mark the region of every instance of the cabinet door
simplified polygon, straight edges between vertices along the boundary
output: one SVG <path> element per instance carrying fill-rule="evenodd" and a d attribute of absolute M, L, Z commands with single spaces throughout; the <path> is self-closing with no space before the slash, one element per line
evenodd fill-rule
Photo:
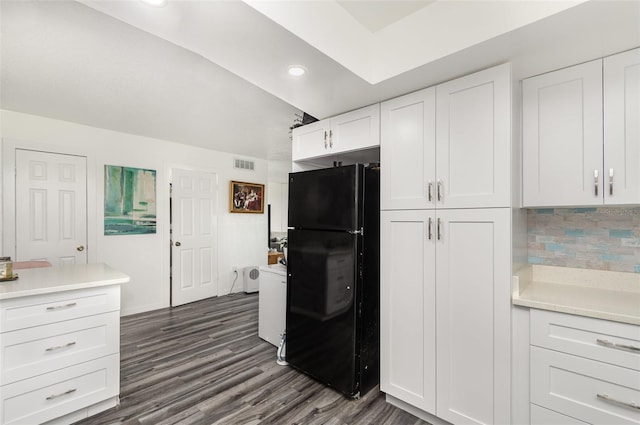
<path fill-rule="evenodd" d="M 421 209 L 434 207 L 435 186 L 435 88 L 429 88 L 381 103 L 381 144 L 380 149 L 381 167 L 381 209 Z"/>
<path fill-rule="evenodd" d="M 436 87 L 436 150 L 438 206 L 449 208 L 480 207 L 501 207 L 510 205 L 511 189 L 511 88 L 510 65 L 506 64 L 492 68 L 442 84 Z"/>
<path fill-rule="evenodd" d="M 597 205 L 603 203 L 602 168 L 602 60 L 597 60 L 524 80 L 522 84 L 523 94 L 523 202 L 524 207 L 535 206 Z"/>
<path fill-rule="evenodd" d="M 481 424 L 505 424 L 510 422 L 510 208 L 495 209 L 437 210 L 436 250 L 437 398 L 437 416 L 452 423 Z"/>
<path fill-rule="evenodd" d="M 329 147 L 329 120 L 321 120 L 316 122 L 292 129 L 292 160 L 294 161 L 323 156 L 331 153 Z"/>
<path fill-rule="evenodd" d="M 604 194 L 605 204 L 635 204 L 640 203 L 640 49 L 637 49 L 609 57 L 604 59 L 604 175 L 605 183 Z"/>
<path fill-rule="evenodd" d="M 422 410 L 435 414 L 435 272 L 434 268 L 435 248 L 433 221 L 433 211 L 381 211 L 381 261 L 380 356 L 381 390 Z"/>
<path fill-rule="evenodd" d="M 375 147 L 380 145 L 380 105 L 376 104 L 353 111 L 331 118 L 331 124 L 329 142 L 329 147 L 333 154 Z"/>

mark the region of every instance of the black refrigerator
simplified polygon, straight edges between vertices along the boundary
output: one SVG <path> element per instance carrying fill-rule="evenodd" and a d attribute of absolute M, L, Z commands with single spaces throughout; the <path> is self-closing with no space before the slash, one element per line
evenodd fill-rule
<path fill-rule="evenodd" d="M 286 327 L 286 360 L 291 366 L 332 387 L 351 398 L 357 398 L 379 383 L 379 169 L 357 164 L 346 166 L 293 173 L 289 174 L 289 188 Z"/>

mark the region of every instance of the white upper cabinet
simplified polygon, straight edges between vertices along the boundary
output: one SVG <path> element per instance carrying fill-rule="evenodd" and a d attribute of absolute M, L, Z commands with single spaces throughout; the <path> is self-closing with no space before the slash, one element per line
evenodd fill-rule
<path fill-rule="evenodd" d="M 380 143 L 380 104 L 370 106 L 346 113 L 341 115 L 302 126 L 293 130 L 292 161 L 298 161 L 377 147 Z"/>
<path fill-rule="evenodd" d="M 635 204 L 640 202 L 640 48 L 605 58 L 523 80 L 523 207 L 548 206 Z"/>
<path fill-rule="evenodd" d="M 436 91 L 436 201 L 438 206 L 449 208 L 486 207 L 510 207 L 511 193 L 511 71 L 510 64 L 504 64 L 438 85 Z"/>
<path fill-rule="evenodd" d="M 511 171 L 511 133 L 510 66 L 506 64 L 486 70 L 382 103 L 381 112 L 381 210 L 399 209 L 490 207 L 506 207 L 510 205 Z"/>
<path fill-rule="evenodd" d="M 602 66 L 601 59 L 524 80 L 522 84 L 523 96 L 523 206 L 597 205 L 602 203 Z"/>
<path fill-rule="evenodd" d="M 604 200 L 606 204 L 631 204 L 640 203 L 640 49 L 637 49 L 609 57 L 604 59 L 604 183 Z"/>
<path fill-rule="evenodd" d="M 380 149 L 381 169 L 381 209 L 422 209 L 434 207 L 436 169 L 435 158 L 435 88 L 432 87 L 381 103 L 381 145 Z"/>
<path fill-rule="evenodd" d="M 292 134 L 292 160 L 295 161 L 307 158 L 312 158 L 322 156 L 327 154 L 330 120 L 322 120 L 299 127 L 293 129 Z"/>

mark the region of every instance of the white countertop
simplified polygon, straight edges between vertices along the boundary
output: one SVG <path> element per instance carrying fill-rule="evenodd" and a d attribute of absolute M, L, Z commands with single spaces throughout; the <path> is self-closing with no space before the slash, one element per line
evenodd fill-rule
<path fill-rule="evenodd" d="M 286 276 L 287 269 L 285 265 L 279 264 L 271 264 L 273 265 L 263 266 L 258 267 L 261 271 L 274 273 L 279 275 L 282 276 Z"/>
<path fill-rule="evenodd" d="M 90 264 L 84 264 L 16 270 L 14 273 L 18 275 L 18 280 L 0 282 L 0 300 L 5 299 L 65 291 L 125 283 L 130 280 L 129 276 L 102 263 L 94 263 Z"/>
<path fill-rule="evenodd" d="M 615 272 L 534 265 L 529 265 L 518 271 L 513 278 L 512 303 L 517 305 L 597 318 L 633 324 L 640 325 L 640 274 L 634 273 Z"/>

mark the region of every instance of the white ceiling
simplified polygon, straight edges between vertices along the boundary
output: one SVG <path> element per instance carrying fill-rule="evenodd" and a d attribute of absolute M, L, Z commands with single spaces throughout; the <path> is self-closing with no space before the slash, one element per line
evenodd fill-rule
<path fill-rule="evenodd" d="M 503 62 L 512 62 L 516 79 L 640 46 L 640 1 L 565 1 L 483 0 L 361 1 L 169 0 L 167 7 L 155 8 L 136 0 L 107 1 L 91 0 L 70 1 L 1 0 L 1 104 L 2 108 L 276 161 L 290 159 L 289 128 L 300 109 L 320 119 L 386 99 Z M 310 71 L 302 78 L 289 77 L 285 71 L 290 64 L 302 64 Z"/>

